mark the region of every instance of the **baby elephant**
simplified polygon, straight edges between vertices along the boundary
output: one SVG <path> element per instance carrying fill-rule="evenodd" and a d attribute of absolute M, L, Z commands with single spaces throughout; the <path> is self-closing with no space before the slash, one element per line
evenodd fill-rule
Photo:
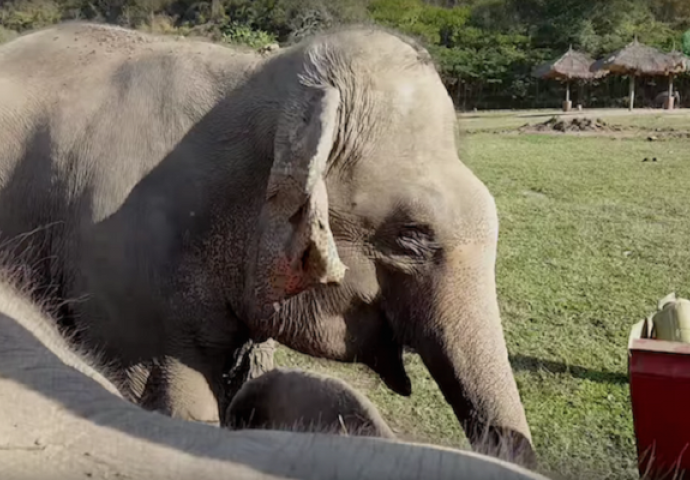
<path fill-rule="evenodd" d="M 307 432 L 339 433 L 350 435 L 380 437 L 392 439 L 396 438 L 389 426 L 384 421 L 376 407 L 362 394 L 341 380 L 296 369 L 277 368 L 245 383 L 233 399 L 227 411 L 226 421 L 227 427 L 235 429 L 262 429 L 287 430 Z"/>

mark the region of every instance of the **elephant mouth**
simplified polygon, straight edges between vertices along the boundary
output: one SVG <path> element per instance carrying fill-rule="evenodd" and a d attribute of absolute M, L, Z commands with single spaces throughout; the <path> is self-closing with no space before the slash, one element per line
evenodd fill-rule
<path fill-rule="evenodd" d="M 393 368 L 384 370 L 377 372 L 384 383 L 384 384 L 394 392 L 399 395 L 407 397 L 411 395 L 412 391 L 411 381 L 405 370 L 404 365 L 401 359 L 398 365 Z"/>
<path fill-rule="evenodd" d="M 370 362 L 366 362 L 373 371 L 377 373 L 386 386 L 394 392 L 402 396 L 406 397 L 411 395 L 412 391 L 411 381 L 405 369 L 403 354 L 404 346 L 396 340 L 395 335 L 390 327 L 388 322 L 386 322 L 385 332 L 381 332 L 379 344 Z"/>

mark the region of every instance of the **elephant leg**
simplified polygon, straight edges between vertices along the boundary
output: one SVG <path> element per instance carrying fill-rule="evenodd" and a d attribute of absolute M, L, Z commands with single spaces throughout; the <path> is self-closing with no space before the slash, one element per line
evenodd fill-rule
<path fill-rule="evenodd" d="M 247 342 L 234 353 L 228 373 L 224 374 L 223 370 L 227 369 L 228 361 L 223 356 L 205 356 L 200 353 L 182 355 L 178 357 L 165 357 L 148 367 L 138 403 L 145 409 L 156 411 L 177 418 L 217 425 L 224 425 L 222 415 L 218 412 L 224 412 L 234 396 L 245 382 L 259 376 L 273 368 L 273 359 L 276 343 L 270 340 L 260 343 Z"/>
<path fill-rule="evenodd" d="M 203 360 L 197 356 L 188 356 L 180 358 L 166 357 L 151 368 L 141 400 L 141 406 L 146 409 L 156 411 L 176 418 L 216 425 L 220 425 L 219 406 L 219 399 L 223 396 L 222 381 L 222 372 L 216 365 L 223 365 L 222 361 L 212 362 L 205 358 Z"/>
<path fill-rule="evenodd" d="M 229 370 L 225 375 L 226 379 L 225 392 L 220 407 L 220 411 L 225 413 L 236 394 L 246 382 L 258 377 L 274 368 L 274 355 L 277 344 L 274 340 L 270 339 L 264 342 L 258 343 L 249 341 L 242 346 L 236 353 Z M 221 426 L 227 426 L 224 414 L 221 420 Z"/>
<path fill-rule="evenodd" d="M 249 354 L 249 360 L 250 366 L 248 376 L 246 380 L 250 380 L 256 378 L 269 371 L 274 369 L 274 354 L 277 345 L 274 340 L 270 339 L 265 342 L 254 344 L 250 353 Z"/>

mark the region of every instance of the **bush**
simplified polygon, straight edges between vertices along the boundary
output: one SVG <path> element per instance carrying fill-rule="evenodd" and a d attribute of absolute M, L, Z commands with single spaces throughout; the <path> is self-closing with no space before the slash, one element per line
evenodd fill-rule
<path fill-rule="evenodd" d="M 7 29 L 0 25 L 0 43 L 3 43 L 11 40 L 17 36 L 18 35 L 15 31 Z"/>
<path fill-rule="evenodd" d="M 690 30 L 690 9 L 688 0 L 609 0 L 597 2 L 590 0 L 249 0 L 0 0 L 0 41 L 6 41 L 19 33 L 67 20 L 85 20 L 111 23 L 161 34 L 191 35 L 222 43 L 260 48 L 272 43 L 291 44 L 307 36 L 337 25 L 351 23 L 378 23 L 401 31 L 418 39 L 427 46 L 435 60 L 446 86 L 458 105 L 468 108 L 478 107 L 525 108 L 541 102 L 560 105 L 561 88 L 551 82 L 539 81 L 531 76 L 533 66 L 562 55 L 570 45 L 597 57 L 618 49 L 637 36 L 640 41 L 667 51 L 677 45 L 690 54 Z M 614 80 L 606 79 L 598 90 L 588 89 L 599 98 L 597 106 L 613 106 L 620 95 Z"/>
<path fill-rule="evenodd" d="M 245 45 L 257 49 L 276 42 L 275 36 L 260 30 L 252 30 L 249 26 L 234 22 L 232 22 L 221 28 L 223 43 Z"/>
<path fill-rule="evenodd" d="M 14 0 L 4 4 L 0 10 L 0 24 L 3 28 L 18 32 L 42 28 L 59 22 L 62 17 L 62 13 L 56 2 L 49 0 Z"/>

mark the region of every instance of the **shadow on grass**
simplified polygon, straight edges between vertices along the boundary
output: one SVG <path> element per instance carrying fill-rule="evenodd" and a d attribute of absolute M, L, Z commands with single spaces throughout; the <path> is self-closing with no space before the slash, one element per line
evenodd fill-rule
<path fill-rule="evenodd" d="M 536 372 L 542 370 L 552 373 L 567 373 L 576 378 L 589 380 L 594 382 L 616 384 L 627 384 L 629 380 L 627 375 L 619 373 L 592 369 L 586 367 L 575 365 L 568 365 L 564 363 L 541 359 L 529 356 L 521 355 L 512 355 L 510 359 L 513 369 L 519 371 L 529 371 Z"/>

